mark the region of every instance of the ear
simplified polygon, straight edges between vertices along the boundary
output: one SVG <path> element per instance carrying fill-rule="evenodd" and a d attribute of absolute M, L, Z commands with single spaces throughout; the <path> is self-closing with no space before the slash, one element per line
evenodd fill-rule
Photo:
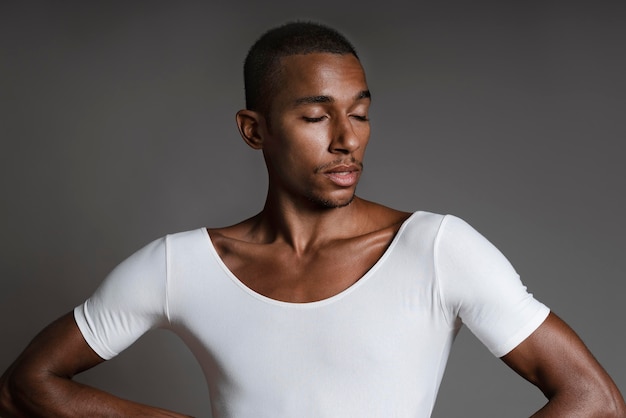
<path fill-rule="evenodd" d="M 263 117 L 257 112 L 245 109 L 244 109 L 237 112 L 236 117 L 237 124 L 240 134 L 246 143 L 251 147 L 258 150 L 263 148 L 263 132 L 262 127 L 264 123 Z"/>

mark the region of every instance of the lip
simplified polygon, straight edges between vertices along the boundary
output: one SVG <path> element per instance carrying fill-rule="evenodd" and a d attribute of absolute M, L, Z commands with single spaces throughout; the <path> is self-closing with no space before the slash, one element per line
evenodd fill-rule
<path fill-rule="evenodd" d="M 339 165 L 326 169 L 322 174 L 337 185 L 343 187 L 349 187 L 355 185 L 358 181 L 361 172 L 360 168 L 356 165 Z"/>

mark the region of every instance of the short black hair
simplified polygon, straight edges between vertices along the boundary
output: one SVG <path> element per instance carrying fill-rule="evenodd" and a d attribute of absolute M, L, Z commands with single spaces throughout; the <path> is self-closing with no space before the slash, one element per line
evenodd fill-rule
<path fill-rule="evenodd" d="M 244 81 L 246 109 L 267 113 L 274 91 L 280 70 L 280 59 L 287 56 L 303 54 L 318 53 L 353 54 L 358 60 L 358 56 L 352 44 L 341 34 L 336 30 L 318 23 L 306 21 L 297 21 L 287 23 L 269 30 L 262 35 L 251 47 L 244 62 Z"/>

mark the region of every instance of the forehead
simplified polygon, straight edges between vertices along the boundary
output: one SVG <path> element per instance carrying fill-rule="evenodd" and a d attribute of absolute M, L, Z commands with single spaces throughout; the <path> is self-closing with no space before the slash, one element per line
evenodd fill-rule
<path fill-rule="evenodd" d="M 281 58 L 280 67 L 274 99 L 280 101 L 303 96 L 327 96 L 339 99 L 344 96 L 353 98 L 357 93 L 367 90 L 367 85 L 364 71 L 358 59 L 353 54 L 312 53 L 308 54 L 293 55 Z"/>

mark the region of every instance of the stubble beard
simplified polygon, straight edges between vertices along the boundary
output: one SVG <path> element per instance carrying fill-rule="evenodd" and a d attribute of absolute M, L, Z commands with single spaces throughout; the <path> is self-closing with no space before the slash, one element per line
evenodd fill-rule
<path fill-rule="evenodd" d="M 351 204 L 356 196 L 356 187 L 348 200 L 338 199 L 330 199 L 317 195 L 312 190 L 308 194 L 308 200 L 324 209 L 332 209 L 345 207 Z M 351 164 L 358 164 L 362 171 L 363 167 L 363 163 L 357 160 L 353 156 L 347 160 L 338 160 L 316 167 L 315 172 L 318 173 L 329 167 L 343 162 Z"/>
<path fill-rule="evenodd" d="M 347 201 L 340 200 L 340 201 L 326 199 L 321 197 L 310 195 L 309 197 L 309 201 L 319 206 L 324 209 L 333 209 L 345 207 L 349 205 L 353 202 L 355 197 L 355 193 L 353 193 Z"/>

